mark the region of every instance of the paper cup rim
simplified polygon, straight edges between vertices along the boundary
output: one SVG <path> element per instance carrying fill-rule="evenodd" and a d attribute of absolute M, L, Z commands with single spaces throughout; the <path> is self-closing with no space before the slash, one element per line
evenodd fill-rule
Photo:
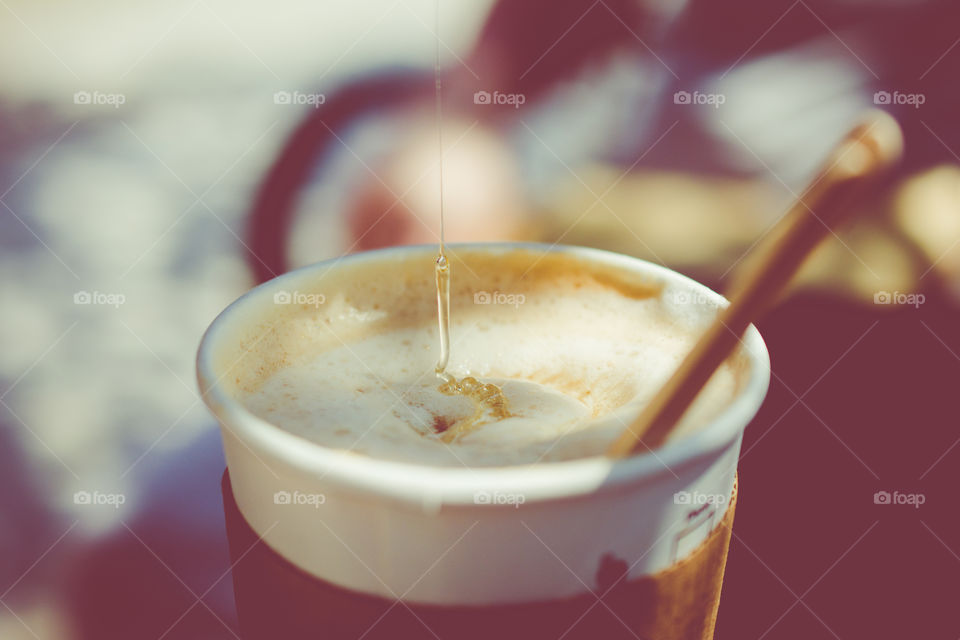
<path fill-rule="evenodd" d="M 272 291 L 312 271 L 320 271 L 333 266 L 435 251 L 437 245 L 413 245 L 365 251 L 315 263 L 285 273 L 248 290 L 219 314 L 203 334 L 197 354 L 197 374 L 201 397 L 219 421 L 222 429 L 241 440 L 270 469 L 269 459 L 278 460 L 278 467 L 292 466 L 306 474 L 321 476 L 344 487 L 419 505 L 477 505 L 477 493 L 505 492 L 524 495 L 525 503 L 561 499 L 648 482 L 662 474 L 674 473 L 682 467 L 719 452 L 739 436 L 761 406 L 769 384 L 770 368 L 768 351 L 757 329 L 752 324 L 742 338 L 749 364 L 749 374 L 739 393 L 714 419 L 689 434 L 666 443 L 656 450 L 616 460 L 601 456 L 519 465 L 488 467 L 442 467 L 387 460 L 331 449 L 293 434 L 251 413 L 219 385 L 212 358 L 220 336 L 235 315 L 256 305 Z M 449 243 L 450 250 L 504 251 L 525 250 L 570 254 L 600 263 L 654 275 L 686 286 L 705 299 L 725 306 L 727 300 L 709 288 L 671 269 L 634 257 L 598 249 L 575 246 L 512 242 L 494 243 Z M 499 508 L 494 504 L 480 506 Z"/>

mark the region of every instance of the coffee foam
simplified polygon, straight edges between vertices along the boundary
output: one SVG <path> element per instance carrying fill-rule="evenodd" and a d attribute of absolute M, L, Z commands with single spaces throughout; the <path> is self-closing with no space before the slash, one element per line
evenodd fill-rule
<path fill-rule="evenodd" d="M 447 466 L 501 466 L 600 455 L 679 364 L 715 310 L 715 303 L 646 277 L 565 254 L 512 249 L 499 251 L 455 248 L 449 251 L 452 271 L 450 373 L 458 377 L 470 375 L 502 386 L 514 417 L 483 425 L 447 445 L 437 431 L 474 411 L 469 399 L 441 395 L 433 370 L 439 352 L 433 254 L 395 254 L 361 263 L 348 261 L 324 273 L 311 272 L 277 282 L 295 299 L 313 301 L 306 304 L 251 304 L 250 321 L 239 337 L 240 351 L 223 356 L 239 360 L 229 385 L 250 411 L 285 430 L 327 447 L 378 458 Z M 673 437 L 680 437 L 710 420 L 734 397 L 743 378 L 744 359 L 737 357 L 720 369 L 685 416 Z"/>

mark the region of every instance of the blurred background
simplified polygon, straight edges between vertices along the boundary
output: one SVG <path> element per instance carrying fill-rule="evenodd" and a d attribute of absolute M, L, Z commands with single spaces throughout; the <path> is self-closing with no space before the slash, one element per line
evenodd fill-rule
<path fill-rule="evenodd" d="M 594 246 L 644 257 L 723 289 L 740 260 L 797 197 L 827 152 L 866 107 L 893 112 L 907 132 L 905 164 L 872 195 L 861 221 L 831 238 L 808 265 L 792 295 L 760 325 L 774 360 L 770 397 L 744 440 L 737 518 L 718 625 L 717 638 L 958 638 L 960 622 L 952 611 L 960 592 L 960 521 L 957 517 L 960 456 L 956 396 L 960 374 L 960 84 L 960 34 L 952 3 L 920 0 L 845 1 L 482 0 L 442 4 L 439 33 L 442 63 L 445 202 L 449 241 L 519 239 Z M 435 242 L 438 234 L 434 0 L 359 0 L 351 3 L 98 0 L 84 3 L 0 0 L 0 565 L 0 637 L 5 639 L 238 638 L 220 490 L 224 465 L 215 423 L 197 396 L 192 363 L 202 331 L 222 308 L 255 283 L 305 263 L 390 244 Z M 920 507 L 875 502 L 881 491 L 924 496 Z"/>

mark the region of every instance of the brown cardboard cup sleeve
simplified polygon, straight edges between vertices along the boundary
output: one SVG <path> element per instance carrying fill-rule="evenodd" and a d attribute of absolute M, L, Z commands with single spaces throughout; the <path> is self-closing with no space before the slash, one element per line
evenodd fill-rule
<path fill-rule="evenodd" d="M 692 553 L 676 564 L 660 572 L 638 580 L 618 582 L 602 599 L 615 612 L 623 612 L 623 621 L 641 638 L 653 640 L 692 640 L 713 638 L 738 493 L 738 484 L 736 479 L 731 496 L 719 524 Z"/>

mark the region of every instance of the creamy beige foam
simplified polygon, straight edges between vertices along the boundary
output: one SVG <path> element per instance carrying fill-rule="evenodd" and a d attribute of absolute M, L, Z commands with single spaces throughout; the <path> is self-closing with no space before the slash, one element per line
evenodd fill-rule
<path fill-rule="evenodd" d="M 432 253 L 394 255 L 358 265 L 348 262 L 322 274 L 308 274 L 297 281 L 281 281 L 293 302 L 281 295 L 265 302 L 240 337 L 241 350 L 223 357 L 237 360 L 231 385 L 246 407 L 258 416 L 308 440 L 353 454 L 432 465 L 498 466 L 561 460 L 600 454 L 672 372 L 716 309 L 697 295 L 638 276 L 559 253 L 546 254 L 516 249 L 496 254 L 474 248 L 450 251 L 452 267 L 452 346 L 449 373 L 458 377 L 470 375 L 502 386 L 512 417 L 482 425 L 448 444 L 440 436 L 449 425 L 475 412 L 470 399 L 442 395 L 433 369 L 439 353 Z M 737 357 L 719 370 L 683 419 L 675 438 L 709 421 L 733 398 L 744 375 L 742 358 Z"/>

